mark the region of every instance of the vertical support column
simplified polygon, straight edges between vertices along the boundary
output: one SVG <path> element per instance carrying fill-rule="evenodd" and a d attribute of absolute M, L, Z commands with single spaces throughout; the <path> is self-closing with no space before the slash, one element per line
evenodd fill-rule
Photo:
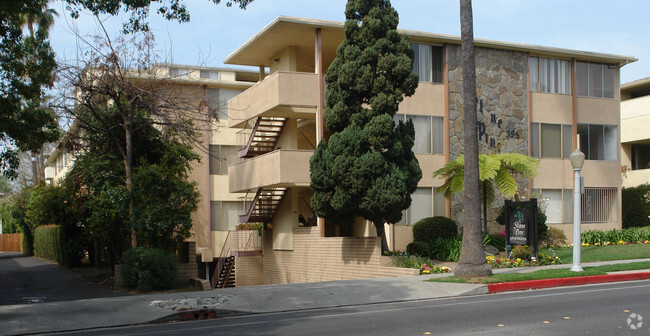
<path fill-rule="evenodd" d="M 532 92 L 530 82 L 530 55 L 528 52 L 527 57 L 527 85 L 528 107 L 528 126 L 527 124 L 528 132 L 528 137 L 527 135 L 528 143 L 528 151 L 527 155 L 532 157 L 532 145 L 531 126 L 533 114 L 532 107 Z M 532 178 L 528 178 L 528 189 L 527 196 L 529 200 L 532 196 L 533 181 Z"/>
<path fill-rule="evenodd" d="M 324 136 L 324 129 L 323 112 L 324 108 L 323 103 L 324 90 L 323 83 L 322 37 L 322 28 L 316 28 L 315 33 L 315 71 L 317 75 L 317 87 L 318 93 L 317 95 L 318 99 L 316 115 L 316 144 L 320 143 Z M 320 228 L 320 236 L 325 237 L 325 222 L 323 217 L 317 217 L 317 224 Z"/>
<path fill-rule="evenodd" d="M 450 160 L 450 135 L 449 114 L 449 61 L 448 57 L 449 51 L 449 45 L 444 43 L 443 56 L 444 63 L 443 66 L 443 78 L 444 94 L 443 98 L 444 110 L 443 128 L 444 132 L 444 143 L 445 163 L 448 163 Z M 445 216 L 451 219 L 451 201 L 445 197 Z"/>
<path fill-rule="evenodd" d="M 260 81 L 264 80 L 266 75 L 265 71 L 265 67 L 264 65 L 260 65 L 259 68 L 259 81 Z"/>
<path fill-rule="evenodd" d="M 572 59 L 572 86 L 571 90 L 572 100 L 572 150 L 575 151 L 579 146 L 577 135 L 577 75 L 577 63 L 576 59 Z"/>
<path fill-rule="evenodd" d="M 205 147 L 207 150 L 203 158 L 207 163 L 205 166 L 205 173 L 207 177 L 207 181 L 204 192 L 207 198 L 207 228 L 202 231 L 208 235 L 205 238 L 206 246 L 209 252 L 209 255 L 213 256 L 212 235 L 212 222 L 211 199 L 211 186 L 210 163 L 210 153 L 209 149 L 211 133 L 211 119 L 208 106 L 206 104 L 206 117 L 205 140 Z M 208 87 L 203 85 L 204 93 L 204 98 L 207 103 L 208 100 Z M 196 241 L 198 244 L 199 240 Z M 203 260 L 203 255 L 201 259 Z"/>

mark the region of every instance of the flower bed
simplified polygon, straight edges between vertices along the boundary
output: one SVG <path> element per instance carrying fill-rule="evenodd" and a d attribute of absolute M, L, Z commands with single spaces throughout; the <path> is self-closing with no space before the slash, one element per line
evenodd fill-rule
<path fill-rule="evenodd" d="M 558 264 L 562 263 L 559 257 L 555 257 L 543 255 L 539 255 L 539 260 L 535 261 L 525 260 L 520 258 L 512 259 L 504 258 L 500 258 L 493 256 L 487 256 L 486 259 L 488 264 L 493 268 L 513 268 L 518 267 L 537 266 Z"/>

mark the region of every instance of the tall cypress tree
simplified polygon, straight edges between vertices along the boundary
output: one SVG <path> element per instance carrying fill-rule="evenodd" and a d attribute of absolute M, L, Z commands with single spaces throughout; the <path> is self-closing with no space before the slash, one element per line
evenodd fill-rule
<path fill-rule="evenodd" d="M 325 124 L 332 134 L 328 141 L 321 140 L 310 162 L 311 174 L 312 206 L 319 215 L 330 221 L 349 223 L 359 216 L 372 221 L 382 239 L 382 250 L 388 250 L 384 232 L 384 223 L 394 223 L 401 220 L 402 212 L 411 205 L 411 196 L 423 174 L 412 150 L 415 132 L 411 121 L 394 123 L 393 118 L 401 101 L 414 93 L 418 83 L 417 75 L 412 73 L 413 53 L 409 38 L 397 34 L 398 14 L 388 0 L 349 0 L 346 7 L 345 38 L 337 50 L 337 56 L 329 68 L 327 75 L 326 109 L 324 115 Z"/>

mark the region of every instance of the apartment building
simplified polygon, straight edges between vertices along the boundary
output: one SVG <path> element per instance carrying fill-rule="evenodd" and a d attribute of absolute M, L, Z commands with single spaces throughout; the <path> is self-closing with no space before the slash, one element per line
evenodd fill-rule
<path fill-rule="evenodd" d="M 621 99 L 621 159 L 623 179 L 622 183 L 623 187 L 634 187 L 643 184 L 650 183 L 650 129 L 647 128 L 650 123 L 650 78 L 646 78 L 621 85 L 620 89 Z"/>
<path fill-rule="evenodd" d="M 351 230 L 343 230 L 335 224 L 318 219 L 310 207 L 309 160 L 317 143 L 329 135 L 321 119 L 324 108 L 324 75 L 335 57 L 337 47 L 343 39 L 343 22 L 281 16 L 262 29 L 227 58 L 225 64 L 259 67 L 263 80 L 228 101 L 228 127 L 250 135 L 241 143 L 237 154 L 243 160 L 228 166 L 229 189 L 230 193 L 248 193 L 251 199 L 239 221 L 269 223 L 273 229 L 264 231 L 263 254 L 256 262 L 257 270 L 263 274 L 263 283 L 314 281 L 397 274 L 382 268 L 374 226 L 359 218 Z M 621 132 L 619 82 L 619 68 L 637 59 L 626 56 L 476 39 L 476 51 L 479 136 L 481 153 L 521 153 L 540 159 L 539 174 L 531 180 L 519 180 L 522 193 L 545 199 L 548 225 L 561 228 L 571 240 L 573 171 L 568 156 L 578 147 L 587 155 L 582 174 L 585 180 L 582 215 L 582 230 L 620 228 L 621 158 L 618 147 Z M 401 222 L 386 226 L 390 249 L 403 249 L 412 240 L 411 225 L 422 218 L 435 215 L 451 216 L 462 225 L 462 204 L 459 198 L 448 201 L 434 191 L 443 181 L 431 178 L 434 170 L 463 154 L 462 118 L 463 114 L 461 91 L 462 82 L 460 37 L 401 29 L 402 34 L 410 36 L 415 54 L 414 71 L 421 77 L 416 93 L 403 102 L 395 119 L 412 119 L 416 128 L 415 152 L 423 172 L 411 206 L 405 213 Z M 497 201 L 488 214 L 492 222 L 501 204 Z M 492 223 L 491 230 L 499 230 L 498 224 Z"/>

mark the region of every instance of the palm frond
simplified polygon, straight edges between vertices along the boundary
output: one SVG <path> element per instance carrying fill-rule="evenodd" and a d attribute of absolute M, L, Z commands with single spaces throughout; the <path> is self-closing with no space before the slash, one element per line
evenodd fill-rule
<path fill-rule="evenodd" d="M 490 155 L 480 154 L 478 159 L 480 160 L 478 165 L 479 169 L 479 177 L 480 181 L 490 180 L 494 178 L 497 174 L 497 172 L 501 166 L 501 162 L 495 157 Z"/>
<path fill-rule="evenodd" d="M 515 195 L 517 191 L 517 184 L 514 178 L 511 174 L 507 169 L 500 169 L 497 174 L 494 180 L 500 192 L 506 197 L 511 197 Z"/>

